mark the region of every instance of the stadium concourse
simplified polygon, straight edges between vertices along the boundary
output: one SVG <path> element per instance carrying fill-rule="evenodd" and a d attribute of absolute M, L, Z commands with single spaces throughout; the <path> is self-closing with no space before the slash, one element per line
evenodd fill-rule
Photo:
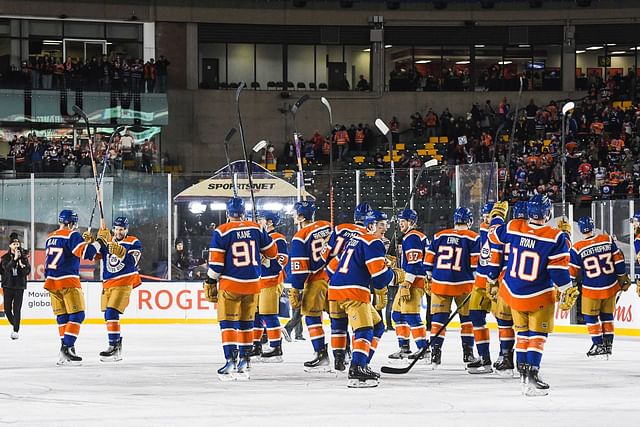
<path fill-rule="evenodd" d="M 302 363 L 309 355 L 308 342 L 285 343 L 285 362 L 281 364 L 253 364 L 252 381 L 221 383 L 214 373 L 222 361 L 218 327 L 210 324 L 152 325 L 125 325 L 124 340 L 126 347 L 125 359 L 117 364 L 100 364 L 97 353 L 104 347 L 103 325 L 83 325 L 82 339 L 76 350 L 85 358 L 80 367 L 55 367 L 57 331 L 53 325 L 26 326 L 20 340 L 0 345 L 0 423 L 14 425 L 80 426 L 113 424 L 122 425 L 258 425 L 262 426 L 303 425 L 387 426 L 392 425 L 486 426 L 600 426 L 605 422 L 618 426 L 635 425 L 640 414 L 637 398 L 640 380 L 637 368 L 637 338 L 617 337 L 613 358 L 608 361 L 588 361 L 584 354 L 589 345 L 588 335 L 553 334 L 547 343 L 543 373 L 552 386 L 549 396 L 538 400 L 521 396 L 518 379 L 506 379 L 492 375 L 471 376 L 464 371 L 457 330 L 449 332 L 441 367 L 433 372 L 429 365 L 419 365 L 407 375 L 383 375 L 379 387 L 371 390 L 355 390 L 344 387 L 347 378 L 334 374 L 311 374 L 303 372 Z M 372 363 L 377 371 L 396 347 L 394 333 L 386 333 Z M 0 336 L 9 335 L 9 328 L 2 326 Z M 497 334 L 493 330 L 492 339 L 497 343 Z"/>

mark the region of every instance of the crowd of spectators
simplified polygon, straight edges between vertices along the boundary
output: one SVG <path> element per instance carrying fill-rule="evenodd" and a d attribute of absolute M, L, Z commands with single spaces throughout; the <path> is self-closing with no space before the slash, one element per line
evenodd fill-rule
<path fill-rule="evenodd" d="M 16 89 L 73 90 L 142 93 L 165 93 L 167 88 L 167 79 L 169 62 L 163 55 L 155 62 L 153 58 L 146 62 L 139 58 L 129 58 L 118 55 L 95 57 L 83 61 L 79 58 L 69 57 L 65 60 L 44 55 L 37 57 L 32 57 L 27 61 L 23 61 L 20 67 L 11 66 L 9 70 L 0 73 L 0 87 Z"/>
<path fill-rule="evenodd" d="M 9 155 L 4 158 L 0 157 L 0 170 L 14 170 L 18 173 L 57 174 L 62 174 L 66 177 L 91 177 L 92 173 L 91 153 L 87 142 L 74 144 L 70 138 L 64 137 L 51 139 L 38 136 L 34 133 L 20 136 L 16 135 L 8 142 L 9 148 Z M 110 143 L 107 136 L 100 134 L 95 136 L 94 154 L 98 168 L 102 169 L 103 162 L 107 161 L 108 171 L 113 172 L 124 169 L 148 173 L 152 173 L 158 156 L 158 150 L 154 139 L 152 138 L 136 143 L 130 131 L 126 129 L 125 133 L 116 133 Z"/>

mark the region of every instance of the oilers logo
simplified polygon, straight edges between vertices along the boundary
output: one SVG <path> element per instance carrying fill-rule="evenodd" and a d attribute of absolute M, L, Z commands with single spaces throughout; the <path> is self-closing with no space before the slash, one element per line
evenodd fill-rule
<path fill-rule="evenodd" d="M 121 271 L 125 268 L 125 263 L 120 259 L 116 256 L 110 253 L 106 264 L 106 268 L 108 272 L 113 274 L 117 273 Z"/>

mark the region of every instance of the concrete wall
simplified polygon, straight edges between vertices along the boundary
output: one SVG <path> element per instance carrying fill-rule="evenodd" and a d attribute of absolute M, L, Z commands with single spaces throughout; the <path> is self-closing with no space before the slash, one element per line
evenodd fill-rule
<path fill-rule="evenodd" d="M 299 110 L 297 117 L 298 130 L 308 137 L 317 129 L 323 132 L 328 131 L 328 114 L 318 98 L 324 94 L 332 104 L 334 122 L 347 125 L 361 123 L 372 124 L 378 116 L 388 122 L 394 115 L 400 120 L 402 129 L 409 127 L 409 116 L 417 110 L 424 114 L 430 107 L 439 113 L 447 106 L 454 115 L 468 112 L 475 101 L 482 105 L 489 98 L 496 107 L 504 95 L 515 106 L 517 92 L 396 92 L 386 93 L 380 98 L 351 93 L 329 92 L 309 92 L 312 98 Z M 163 132 L 163 149 L 181 160 L 187 171 L 215 170 L 225 164 L 222 142 L 225 135 L 231 127 L 237 127 L 235 100 L 235 91 L 185 90 L 175 90 L 169 92 L 169 111 L 170 123 Z M 248 149 L 261 139 L 270 139 L 280 152 L 293 131 L 292 116 L 288 113 L 281 113 L 279 109 L 289 110 L 290 106 L 305 92 L 292 92 L 292 98 L 282 99 L 279 92 L 245 90 L 241 96 L 241 106 Z M 524 92 L 520 104 L 522 108 L 532 97 L 538 105 L 544 105 L 553 99 L 583 97 L 584 93 L 566 92 Z M 236 135 L 231 146 L 231 157 L 235 159 L 242 158 L 239 135 Z"/>

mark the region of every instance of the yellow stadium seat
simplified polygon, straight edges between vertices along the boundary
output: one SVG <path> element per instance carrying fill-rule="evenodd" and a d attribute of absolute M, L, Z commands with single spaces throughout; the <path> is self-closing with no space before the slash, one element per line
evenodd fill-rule
<path fill-rule="evenodd" d="M 355 163 L 360 164 L 364 163 L 365 159 L 365 156 L 354 156 L 353 159 Z"/>
<path fill-rule="evenodd" d="M 395 148 L 397 149 L 395 150 L 404 150 L 405 148 L 405 144 L 403 143 L 398 143 Z"/>
<path fill-rule="evenodd" d="M 433 149 L 434 150 L 427 150 L 427 154 L 433 156 L 437 155 L 438 154 L 437 150 Z"/>
<path fill-rule="evenodd" d="M 626 111 L 632 107 L 632 101 L 628 100 L 622 102 L 622 106 L 621 108 Z"/>
<path fill-rule="evenodd" d="M 424 149 L 418 149 L 417 152 L 418 155 L 421 156 L 426 156 L 428 152 L 428 150 Z"/>
<path fill-rule="evenodd" d="M 276 164 L 274 163 L 271 163 L 267 164 L 266 168 L 270 171 L 275 171 L 276 169 Z"/>
<path fill-rule="evenodd" d="M 444 136 L 440 137 L 439 138 L 439 142 L 442 143 L 448 143 L 449 141 L 448 142 L 448 137 Z"/>
<path fill-rule="evenodd" d="M 508 142 L 509 140 L 509 136 L 507 135 L 502 135 L 502 139 L 504 142 Z"/>
<path fill-rule="evenodd" d="M 430 137 L 428 142 L 431 143 L 438 143 L 438 137 Z"/>
<path fill-rule="evenodd" d="M 366 176 L 369 177 L 374 177 L 376 174 L 375 170 L 366 170 L 365 173 Z"/>
<path fill-rule="evenodd" d="M 433 149 L 435 148 L 435 144 L 431 143 L 428 143 L 424 144 L 424 146 L 426 149 Z"/>

